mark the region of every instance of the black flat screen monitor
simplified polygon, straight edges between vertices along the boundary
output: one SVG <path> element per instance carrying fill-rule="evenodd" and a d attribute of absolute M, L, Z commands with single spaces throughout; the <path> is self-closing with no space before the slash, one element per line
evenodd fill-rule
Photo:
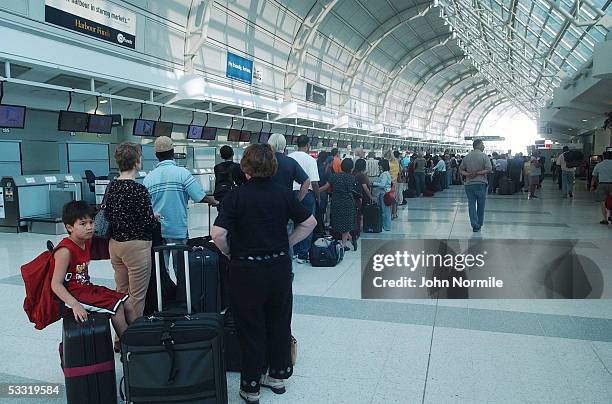
<path fill-rule="evenodd" d="M 239 142 L 240 140 L 241 135 L 241 131 L 237 129 L 230 129 L 228 133 L 228 141 Z"/>
<path fill-rule="evenodd" d="M 333 140 L 329 138 L 328 139 L 324 139 L 323 141 L 323 145 L 324 147 L 328 147 L 332 145 Z"/>
<path fill-rule="evenodd" d="M 99 115 L 91 114 L 89 117 L 87 132 L 91 133 L 104 134 L 110 134 L 112 129 L 113 117 L 110 115 Z"/>
<path fill-rule="evenodd" d="M 135 136 L 154 136 L 154 131 L 156 122 L 152 120 L 137 119 L 134 121 L 133 134 Z"/>
<path fill-rule="evenodd" d="M 87 132 L 88 126 L 89 114 L 85 113 L 68 111 L 60 111 L 59 115 L 58 124 L 58 131 L 81 132 Z"/>
<path fill-rule="evenodd" d="M 25 118 L 26 108 L 25 106 L 7 105 L 0 105 L 0 128 L 16 128 L 23 129 L 25 124 Z"/>
<path fill-rule="evenodd" d="M 337 146 L 337 148 L 342 149 L 347 148 L 349 142 L 347 141 L 338 141 Z"/>
<path fill-rule="evenodd" d="M 249 142 L 251 137 L 251 132 L 249 131 L 241 131 L 240 136 L 240 142 Z"/>
<path fill-rule="evenodd" d="M 217 138 L 216 137 L 217 128 L 213 127 L 204 127 L 202 133 L 202 140 L 213 141 Z"/>
<path fill-rule="evenodd" d="M 351 148 L 353 149 L 357 149 L 360 145 L 360 143 L 358 142 L 353 141 L 355 142 L 351 142 Z"/>
<path fill-rule="evenodd" d="M 164 136 L 171 137 L 172 132 L 173 128 L 173 123 L 171 122 L 157 121 L 155 125 L 154 134 L 155 137 Z"/>
<path fill-rule="evenodd" d="M 297 140 L 297 136 L 291 135 L 286 135 L 286 144 L 289 145 L 294 145 Z"/>
<path fill-rule="evenodd" d="M 258 138 L 259 143 L 264 144 L 266 144 L 268 141 L 271 134 L 272 133 L 269 133 L 263 132 L 259 134 L 259 140 Z"/>
<path fill-rule="evenodd" d="M 312 137 L 310 140 L 310 146 L 313 147 L 317 147 L 319 143 L 319 138 L 315 137 Z"/>
<path fill-rule="evenodd" d="M 202 139 L 203 126 L 192 125 L 188 125 L 187 135 L 187 139 L 194 140 L 198 140 Z"/>

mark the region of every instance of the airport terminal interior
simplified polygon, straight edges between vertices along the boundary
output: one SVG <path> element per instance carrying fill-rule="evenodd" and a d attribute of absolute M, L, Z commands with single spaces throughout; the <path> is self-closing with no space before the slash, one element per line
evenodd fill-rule
<path fill-rule="evenodd" d="M 222 146 L 232 146 L 234 162 L 239 163 L 247 148 L 283 137 L 286 155 L 305 150 L 318 165 L 319 186 L 336 175 L 335 160 L 366 161 L 365 177 L 375 184 L 385 175 L 392 177 L 394 193 L 382 186 L 372 206 L 360 190 L 356 242 L 344 248 L 335 227 L 340 221 L 330 188 L 328 205 L 314 211 L 318 223 L 313 241 L 322 236 L 344 258 L 326 266 L 314 266 L 314 242 L 308 259 L 293 258 L 291 335 L 297 340 L 297 358 L 282 395 L 262 387 L 258 399 L 268 403 L 612 403 L 612 265 L 612 106 L 612 0 L 0 0 L 0 359 L 0 403 L 94 403 L 84 392 L 79 400 L 66 394 L 72 377 L 61 368 L 57 345 L 66 337 L 60 320 L 37 331 L 24 311 L 25 287 L 21 267 L 68 236 L 62 218 L 63 205 L 77 200 L 99 210 L 107 187 L 121 172 L 115 157 L 120 143 L 140 144 L 141 164 L 133 173 L 135 182 L 146 185 L 164 152 L 174 150 L 174 162 L 212 199 L 220 181 L 214 174 Z M 381 292 L 370 288 L 372 252 L 377 249 L 447 245 L 488 249 L 487 270 L 499 278 L 517 275 L 506 289 L 484 293 L 472 288 L 424 288 L 422 294 L 391 287 Z M 468 168 L 483 141 L 485 194 L 484 222 L 475 225 L 470 213 L 472 174 Z M 189 239 L 209 236 L 221 209 L 192 199 L 187 206 Z M 256 402 L 241 389 L 241 372 L 226 371 L 227 396 L 179 402 Z M 91 283 L 117 289 L 110 260 L 90 261 Z M 117 403 L 132 381 L 124 377 L 124 354 L 114 354 L 114 390 Z M 31 386 L 60 386 L 59 394 L 36 394 Z M 369 227 L 366 206 L 375 207 L 377 226 Z M 570 268 L 564 279 L 557 268 Z M 239 193 L 243 184 L 228 192 Z"/>

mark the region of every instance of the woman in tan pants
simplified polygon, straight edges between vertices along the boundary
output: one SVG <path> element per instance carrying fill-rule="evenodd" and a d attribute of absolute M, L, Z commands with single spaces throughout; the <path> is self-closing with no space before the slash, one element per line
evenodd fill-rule
<path fill-rule="evenodd" d="M 111 225 L 111 239 L 109 244 L 110 259 L 115 272 L 116 291 L 123 293 L 128 293 L 133 301 L 135 310 L 138 316 L 142 316 L 151 270 L 151 257 L 152 237 L 157 217 L 153 214 L 150 196 L 145 186 L 135 181 L 136 174 L 141 168 L 141 150 L 139 145 L 125 142 L 117 146 L 114 156 L 121 174 L 108 185 L 105 213 Z M 118 349 L 118 341 L 115 341 L 115 349 Z"/>

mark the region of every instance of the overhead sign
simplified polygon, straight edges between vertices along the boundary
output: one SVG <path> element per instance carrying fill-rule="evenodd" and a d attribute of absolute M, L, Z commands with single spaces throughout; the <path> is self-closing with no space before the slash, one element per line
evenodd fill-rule
<path fill-rule="evenodd" d="M 325 106 L 326 104 L 326 90 L 310 83 L 307 83 L 306 90 L 306 100 L 317 104 Z"/>
<path fill-rule="evenodd" d="M 227 56 L 226 77 L 244 82 L 248 84 L 252 84 L 253 68 L 253 61 L 234 54 L 228 51 Z"/>
<path fill-rule="evenodd" d="M 137 16 L 131 11 L 105 0 L 45 0 L 45 21 L 52 24 L 56 25 L 128 48 L 135 49 L 136 22 Z"/>

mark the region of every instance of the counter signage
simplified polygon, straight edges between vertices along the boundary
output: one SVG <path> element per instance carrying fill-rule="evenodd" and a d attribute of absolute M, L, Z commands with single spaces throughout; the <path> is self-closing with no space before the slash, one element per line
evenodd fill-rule
<path fill-rule="evenodd" d="M 45 22 L 59 26 L 125 47 L 135 49 L 136 21 L 137 17 L 135 13 L 106 0 L 45 0 Z"/>
<path fill-rule="evenodd" d="M 52 183 L 57 182 L 57 178 L 54 176 L 45 176 L 44 179 L 45 177 L 45 182 L 50 183 Z"/>
<path fill-rule="evenodd" d="M 32 177 L 25 177 L 25 179 L 26 183 L 30 184 L 34 184 L 35 183 L 35 179 Z"/>
<path fill-rule="evenodd" d="M 253 68 L 253 61 L 234 54 L 230 52 L 227 53 L 226 77 L 232 79 L 238 80 L 248 84 L 252 84 Z"/>

